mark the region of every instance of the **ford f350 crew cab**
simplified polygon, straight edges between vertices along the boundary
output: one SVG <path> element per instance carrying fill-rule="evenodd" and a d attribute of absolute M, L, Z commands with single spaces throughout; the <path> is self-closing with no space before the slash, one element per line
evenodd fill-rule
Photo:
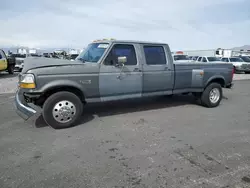
<path fill-rule="evenodd" d="M 168 95 L 186 93 L 193 93 L 197 98 L 201 99 L 202 104 L 207 107 L 215 107 L 219 105 L 222 98 L 222 88 L 229 88 L 232 86 L 233 72 L 233 65 L 228 63 L 183 63 L 179 62 L 174 64 L 170 49 L 167 44 L 146 42 L 132 41 L 105 40 L 91 43 L 74 61 L 59 59 L 33 58 L 27 58 L 22 71 L 19 77 L 19 84 L 15 99 L 18 114 L 26 120 L 38 112 L 35 107 L 41 107 L 43 117 L 46 123 L 54 128 L 64 128 L 69 127 L 75 124 L 82 114 L 84 105 L 93 102 L 99 102 L 151 96 Z"/>

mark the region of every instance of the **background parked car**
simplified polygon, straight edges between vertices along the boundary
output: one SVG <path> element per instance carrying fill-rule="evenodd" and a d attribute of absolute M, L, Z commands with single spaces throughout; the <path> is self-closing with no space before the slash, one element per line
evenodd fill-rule
<path fill-rule="evenodd" d="M 179 54 L 178 55 L 174 55 L 173 57 L 174 61 L 179 62 L 177 61 L 186 62 L 190 62 L 191 61 L 188 56 L 189 55 L 184 55 L 180 54 L 182 55 Z"/>
<path fill-rule="evenodd" d="M 197 62 L 220 62 L 220 59 L 216 57 L 208 56 L 201 56 L 197 58 Z"/>
<path fill-rule="evenodd" d="M 8 71 L 10 73 L 8 74 L 13 74 L 14 72 L 15 62 L 15 58 L 9 57 L 7 57 L 4 51 L 0 49 L 0 72 L 4 71 Z"/>
<path fill-rule="evenodd" d="M 66 59 L 73 61 L 74 61 L 79 54 L 72 54 L 68 55 Z"/>
<path fill-rule="evenodd" d="M 21 72 L 23 68 L 24 64 L 24 59 L 27 58 L 27 54 L 20 54 L 16 53 L 18 54 L 12 54 L 11 57 L 15 58 L 16 63 L 15 66 L 15 70 L 20 71 Z"/>
<path fill-rule="evenodd" d="M 250 63 L 247 63 L 243 61 L 240 57 L 225 57 L 221 58 L 221 61 L 231 63 L 233 64 L 235 72 L 241 72 L 250 73 Z"/>
<path fill-rule="evenodd" d="M 192 59 L 190 60 L 195 61 L 197 60 L 199 56 L 192 56 Z"/>

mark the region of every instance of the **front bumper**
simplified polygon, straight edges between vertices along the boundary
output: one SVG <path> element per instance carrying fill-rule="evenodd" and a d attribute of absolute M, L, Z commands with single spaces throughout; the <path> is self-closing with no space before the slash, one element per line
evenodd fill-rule
<path fill-rule="evenodd" d="M 25 120 L 27 120 L 31 117 L 36 114 L 36 110 L 32 108 L 29 106 L 28 105 L 25 101 L 23 95 L 22 95 L 17 92 L 15 98 L 16 113 Z"/>

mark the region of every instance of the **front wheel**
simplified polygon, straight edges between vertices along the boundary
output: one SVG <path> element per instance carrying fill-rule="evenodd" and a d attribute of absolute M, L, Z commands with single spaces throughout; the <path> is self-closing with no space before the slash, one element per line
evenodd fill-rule
<path fill-rule="evenodd" d="M 217 107 L 220 103 L 222 99 L 222 96 L 223 94 L 221 85 L 217 83 L 210 83 L 203 92 L 201 96 L 201 101 L 203 106 L 205 106 L 209 108 Z"/>
<path fill-rule="evenodd" d="M 66 92 L 62 91 L 64 92 L 58 92 L 54 94 L 51 95 L 45 102 L 43 106 L 43 110 L 42 114 L 45 121 L 48 125 L 56 129 L 59 129 L 66 128 L 74 126 L 79 119 L 81 117 L 83 108 L 83 104 L 79 97 L 74 94 L 70 92 Z"/>

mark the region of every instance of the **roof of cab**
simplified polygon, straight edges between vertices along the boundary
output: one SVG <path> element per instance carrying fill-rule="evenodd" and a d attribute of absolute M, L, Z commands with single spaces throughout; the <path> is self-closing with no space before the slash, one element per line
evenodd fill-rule
<path fill-rule="evenodd" d="M 144 41 L 128 40 L 123 40 L 107 39 L 103 39 L 101 40 L 96 40 L 92 42 L 94 43 L 98 43 L 102 42 L 115 43 L 113 42 L 118 43 L 130 43 L 145 44 L 153 44 L 162 45 L 166 45 L 166 43 L 152 42 L 148 41 Z"/>

